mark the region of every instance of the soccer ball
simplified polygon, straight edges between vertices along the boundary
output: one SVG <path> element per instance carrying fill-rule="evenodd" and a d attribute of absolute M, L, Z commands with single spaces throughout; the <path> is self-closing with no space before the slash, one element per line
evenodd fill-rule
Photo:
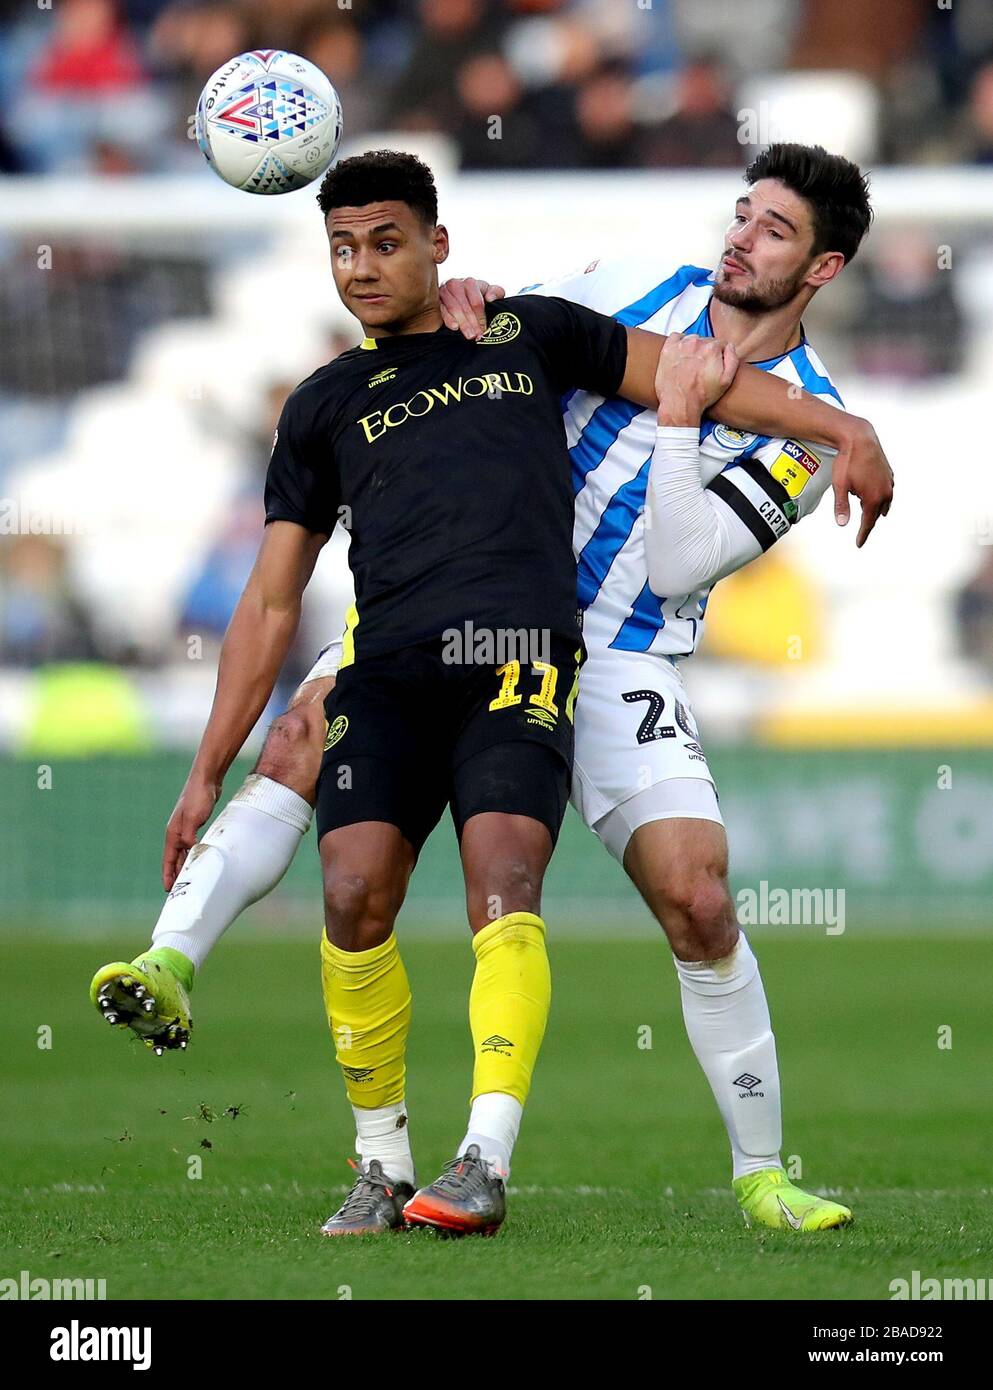
<path fill-rule="evenodd" d="M 314 64 L 293 54 L 277 50 L 261 50 L 243 53 L 221 66 L 207 81 L 196 107 L 195 128 L 198 143 L 212 169 L 231 186 L 255 194 L 279 194 L 301 188 L 322 174 L 337 155 L 342 131 L 342 111 L 339 96 L 328 78 Z"/>

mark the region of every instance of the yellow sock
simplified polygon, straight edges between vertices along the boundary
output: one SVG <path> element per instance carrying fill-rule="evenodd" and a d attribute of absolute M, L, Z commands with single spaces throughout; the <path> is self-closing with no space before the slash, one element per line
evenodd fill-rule
<path fill-rule="evenodd" d="M 493 1092 L 508 1093 L 524 1104 L 547 1021 L 551 997 L 550 969 L 545 947 L 545 925 L 539 916 L 519 911 L 501 917 L 475 935 L 472 942 L 476 964 L 469 1005 L 470 1025 L 475 1052 L 472 1097 Z"/>
<path fill-rule="evenodd" d="M 411 994 L 394 932 L 380 945 L 361 952 L 346 952 L 333 945 L 322 932 L 321 946 L 323 995 L 337 1058 L 344 1074 L 348 1098 L 354 1106 L 371 1109 L 397 1103 L 404 1099 L 405 1071 L 405 1050 L 411 1014 Z"/>

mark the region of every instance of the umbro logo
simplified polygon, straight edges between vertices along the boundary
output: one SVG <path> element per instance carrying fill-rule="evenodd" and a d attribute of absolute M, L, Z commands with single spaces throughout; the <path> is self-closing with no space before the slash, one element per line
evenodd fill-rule
<path fill-rule="evenodd" d="M 396 366 L 389 366 L 374 374 L 369 380 L 367 384 L 369 388 L 386 383 L 395 378 L 397 374 L 397 370 Z"/>
<path fill-rule="evenodd" d="M 515 1044 L 501 1035 L 494 1034 L 485 1039 L 481 1048 L 481 1052 L 491 1051 L 509 1056 L 512 1054 L 506 1049 L 511 1049 Z"/>
<path fill-rule="evenodd" d="M 343 1066 L 342 1070 L 347 1077 L 354 1082 L 359 1083 L 369 1080 L 373 1075 L 374 1068 L 358 1068 Z"/>
<path fill-rule="evenodd" d="M 732 1086 L 744 1088 L 739 1093 L 739 1098 L 764 1096 L 763 1092 L 753 1089 L 761 1083 L 761 1079 L 746 1071 L 733 1080 Z"/>

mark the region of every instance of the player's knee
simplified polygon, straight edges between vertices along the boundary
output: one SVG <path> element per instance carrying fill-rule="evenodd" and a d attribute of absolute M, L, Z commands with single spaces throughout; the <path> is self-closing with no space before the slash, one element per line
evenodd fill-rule
<path fill-rule="evenodd" d="M 386 940 L 392 930 L 398 906 L 387 885 L 374 882 L 370 876 L 361 872 L 332 870 L 325 873 L 324 890 L 326 933 L 332 944 L 345 951 L 358 951 L 370 949 Z"/>
<path fill-rule="evenodd" d="M 651 895 L 652 907 L 666 932 L 673 951 L 681 960 L 709 960 L 722 958 L 733 950 L 738 931 L 733 904 L 723 877 L 709 870 L 697 870 L 670 875 L 659 882 Z"/>
<path fill-rule="evenodd" d="M 470 924 L 475 931 L 506 915 L 516 912 L 540 913 L 542 878 L 542 872 L 524 857 L 513 856 L 491 868 L 484 881 L 470 884 L 467 893 L 467 905 Z"/>
<path fill-rule="evenodd" d="M 319 747 L 325 730 L 323 709 L 313 706 L 300 706 L 286 711 L 275 720 L 269 730 L 256 769 L 259 774 L 284 783 L 298 774 L 301 762 L 310 756 L 315 748 Z"/>

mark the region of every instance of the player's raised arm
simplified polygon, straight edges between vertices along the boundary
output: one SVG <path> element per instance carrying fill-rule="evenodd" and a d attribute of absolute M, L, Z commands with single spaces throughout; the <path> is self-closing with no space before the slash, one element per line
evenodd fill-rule
<path fill-rule="evenodd" d="M 706 412 L 721 423 L 746 432 L 769 436 L 804 439 L 837 450 L 832 476 L 836 521 L 843 526 L 849 518 L 848 495 L 858 496 L 863 512 L 856 546 L 862 546 L 880 516 L 888 512 L 893 496 L 893 474 L 871 422 L 831 406 L 800 388 L 754 366 L 741 363 L 729 389 Z M 618 395 L 653 408 L 658 405 L 655 377 L 664 337 L 629 327 L 627 365 Z"/>
<path fill-rule="evenodd" d="M 868 420 L 849 414 L 758 368 L 742 365 L 728 391 L 707 412 L 718 421 L 746 431 L 773 437 L 799 438 L 837 450 L 832 472 L 832 486 L 835 496 L 835 516 L 839 525 L 846 525 L 849 518 L 848 494 L 858 496 L 863 512 L 856 545 L 861 548 L 880 516 L 887 515 L 893 498 L 893 473 L 874 428 Z"/>
<path fill-rule="evenodd" d="M 735 348 L 708 338 L 670 334 L 660 356 L 657 380 L 659 398 L 657 434 L 646 491 L 644 545 L 650 586 L 655 594 L 696 594 L 759 556 L 787 532 L 800 513 L 781 483 L 767 471 L 761 449 L 751 458 L 729 464 L 706 486 L 701 472 L 700 427 L 705 410 L 729 387 L 738 363 Z M 822 457 L 810 491 L 804 490 L 805 511 L 816 505 L 815 487 L 822 491 L 830 472 L 829 459 Z M 788 442 L 781 439 L 772 448 L 776 458 Z"/>
<path fill-rule="evenodd" d="M 227 771 L 265 707 L 298 628 L 302 595 L 326 538 L 285 520 L 268 525 L 252 572 L 231 619 L 221 649 L 215 693 L 210 715 L 186 784 L 167 825 L 162 866 L 163 885 L 169 892 L 198 832 L 213 810 Z"/>

